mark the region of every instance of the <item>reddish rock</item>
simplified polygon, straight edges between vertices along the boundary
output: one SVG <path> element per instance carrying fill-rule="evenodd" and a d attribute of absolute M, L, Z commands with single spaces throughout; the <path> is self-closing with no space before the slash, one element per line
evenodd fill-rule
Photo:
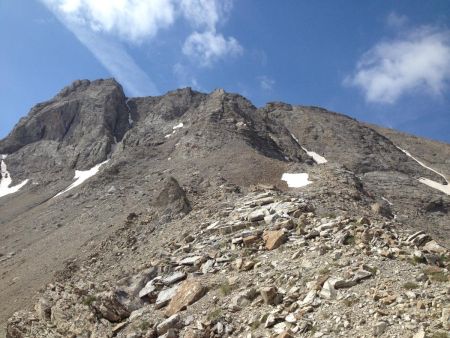
<path fill-rule="evenodd" d="M 275 231 L 268 231 L 264 232 L 263 238 L 265 243 L 266 248 L 269 250 L 273 250 L 277 248 L 283 244 L 287 239 L 287 237 L 284 231 L 285 230 L 279 230 Z"/>
<path fill-rule="evenodd" d="M 280 333 L 277 337 L 278 338 L 291 338 L 295 337 L 289 332 L 291 331 L 284 331 Z"/>
<path fill-rule="evenodd" d="M 166 313 L 169 317 L 185 309 L 190 305 L 194 303 L 204 296 L 203 295 L 207 292 L 207 288 L 197 281 L 193 279 L 188 279 L 183 282 L 177 290 L 176 293 L 171 300 L 167 308 Z"/>

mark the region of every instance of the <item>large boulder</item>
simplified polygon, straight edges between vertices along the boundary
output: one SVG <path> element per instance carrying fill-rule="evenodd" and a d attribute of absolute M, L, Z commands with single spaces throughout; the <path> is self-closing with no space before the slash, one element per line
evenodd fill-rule
<path fill-rule="evenodd" d="M 159 194 L 156 199 L 156 205 L 160 211 L 161 216 L 165 216 L 171 218 L 175 217 L 176 215 L 189 213 L 191 211 L 191 207 L 188 199 L 187 199 L 185 191 L 181 187 L 178 182 L 174 177 L 168 177 L 164 182 L 163 188 Z"/>

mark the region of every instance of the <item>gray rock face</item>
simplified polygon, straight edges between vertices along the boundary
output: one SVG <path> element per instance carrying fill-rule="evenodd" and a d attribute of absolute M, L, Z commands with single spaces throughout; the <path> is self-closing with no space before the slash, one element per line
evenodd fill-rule
<path fill-rule="evenodd" d="M 114 79 L 91 81 L 85 80 L 77 81 L 65 88 L 51 100 L 36 105 L 25 118 L 22 118 L 6 139 L 0 141 L 0 154 L 12 154 L 8 159 L 9 168 L 14 178 L 29 177 L 39 177 L 45 181 L 50 181 L 51 177 L 44 178 L 41 173 L 45 172 L 53 174 L 75 168 L 79 170 L 86 170 L 105 160 L 111 151 L 113 145 L 121 140 L 126 132 L 130 128 L 128 120 L 129 111 L 126 105 L 126 100 L 121 86 Z"/>

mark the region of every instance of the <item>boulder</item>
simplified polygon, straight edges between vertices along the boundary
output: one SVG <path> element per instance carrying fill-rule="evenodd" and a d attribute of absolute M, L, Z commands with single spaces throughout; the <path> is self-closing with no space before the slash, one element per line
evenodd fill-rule
<path fill-rule="evenodd" d="M 262 297 L 265 304 L 272 305 L 276 305 L 281 303 L 282 299 L 282 295 L 278 293 L 278 291 L 276 287 L 264 287 L 260 289 L 260 293 Z"/>
<path fill-rule="evenodd" d="M 194 303 L 200 299 L 207 292 L 207 288 L 198 281 L 192 279 L 188 279 L 183 282 L 177 290 L 175 294 L 171 300 L 166 310 L 166 314 L 170 316 L 183 310 L 188 306 Z"/>
<path fill-rule="evenodd" d="M 268 231 L 264 232 L 263 237 L 265 244 L 266 248 L 269 250 L 273 250 L 277 248 L 286 242 L 287 238 L 286 234 L 284 230 L 277 230 L 275 231 Z"/>
<path fill-rule="evenodd" d="M 161 214 L 167 216 L 171 218 L 179 214 L 186 214 L 190 212 L 191 208 L 189 200 L 187 199 L 185 191 L 181 187 L 178 182 L 174 177 L 168 177 L 164 182 L 163 187 L 156 199 L 155 205 L 159 208 Z"/>
<path fill-rule="evenodd" d="M 130 313 L 126 307 L 121 303 L 116 293 L 112 292 L 106 292 L 97 295 L 96 299 L 93 303 L 93 307 L 101 314 L 101 316 L 111 322 L 118 322 L 124 319 L 129 317 Z"/>

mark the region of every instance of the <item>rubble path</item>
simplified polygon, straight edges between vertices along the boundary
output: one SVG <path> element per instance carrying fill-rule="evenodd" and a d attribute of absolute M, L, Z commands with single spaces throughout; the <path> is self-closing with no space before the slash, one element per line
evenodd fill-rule
<path fill-rule="evenodd" d="M 399 223 L 376 217 L 358 217 L 358 215 L 318 217 L 310 200 L 267 189 L 231 199 L 218 199 L 213 208 L 204 208 L 199 203 L 185 218 L 173 219 L 165 224 L 159 223 L 157 215 L 142 215 L 130 214 L 124 227 L 100 245 L 87 261 L 70 263 L 59 275 L 59 280 L 47 286 L 37 301 L 34 312 L 19 311 L 8 322 L 7 337 L 187 337 L 281 337 L 425 337 L 440 338 L 449 337 L 450 323 L 450 298 L 449 251 L 423 232 L 410 233 Z"/>

